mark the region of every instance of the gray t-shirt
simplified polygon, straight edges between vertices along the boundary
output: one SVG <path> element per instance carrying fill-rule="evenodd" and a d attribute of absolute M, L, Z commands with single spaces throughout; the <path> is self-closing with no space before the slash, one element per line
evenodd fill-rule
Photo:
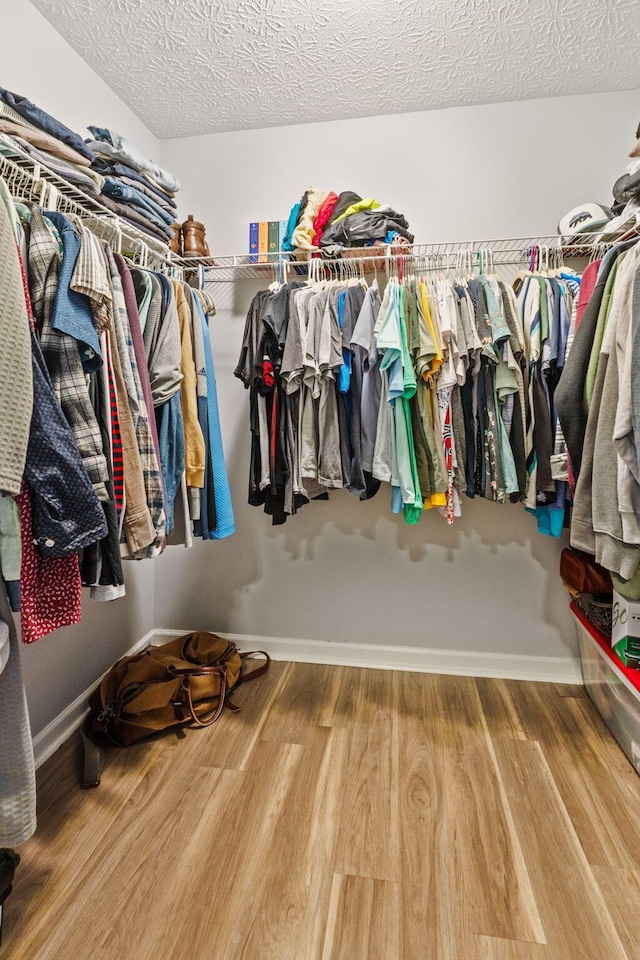
<path fill-rule="evenodd" d="M 361 448 L 360 452 L 362 469 L 369 472 L 373 472 L 373 461 L 381 396 L 380 354 L 377 349 L 374 330 L 381 304 L 377 282 L 375 281 L 366 294 L 352 334 L 350 343 L 354 355 L 353 360 L 354 369 L 357 364 L 362 372 L 362 385 L 360 399 L 360 432 Z"/>

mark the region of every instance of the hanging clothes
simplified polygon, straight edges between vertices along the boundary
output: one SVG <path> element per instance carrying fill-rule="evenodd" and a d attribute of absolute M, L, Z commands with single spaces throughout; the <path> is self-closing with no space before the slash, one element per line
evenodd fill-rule
<path fill-rule="evenodd" d="M 240 357 L 235 373 L 250 393 L 251 460 L 248 502 L 261 506 L 280 524 L 311 499 L 327 499 L 330 490 L 345 488 L 363 500 L 376 494 L 382 482 L 391 485 L 391 510 L 412 524 L 419 521 L 425 509 L 438 507 L 449 524 L 462 512 L 462 494 L 499 503 L 522 501 L 536 516 L 540 531 L 557 536 L 563 528 L 568 495 L 567 485 L 553 474 L 552 459 L 563 443 L 553 402 L 570 344 L 570 328 L 579 281 L 571 272 L 533 270 L 519 275 L 516 292 L 493 274 L 451 279 L 416 268 L 408 277 L 390 277 L 381 299 L 377 281 L 370 287 L 356 277 L 276 284 L 254 297 L 247 316 Z M 345 213 L 344 221 L 372 208 L 358 198 L 359 210 Z"/>
<path fill-rule="evenodd" d="M 123 560 L 155 557 L 165 549 L 167 535 L 173 528 L 175 503 L 181 509 L 180 543 L 191 544 L 195 525 L 204 519 L 200 532 L 204 539 L 220 539 L 234 533 L 233 513 L 225 467 L 208 321 L 215 308 L 211 297 L 153 271 L 135 268 L 87 229 L 81 220 L 13 201 L 4 182 L 0 180 L 0 244 L 3 254 L 4 299 L 0 306 L 0 357 L 13 356 L 0 395 L 0 423 L 10 424 L 0 456 L 0 557 L 13 609 L 21 611 L 22 640 L 30 643 L 58 628 L 80 621 L 82 585 L 89 587 L 92 600 L 113 600 L 125 595 Z M 197 517 L 183 510 L 185 479 L 198 503 Z"/>
<path fill-rule="evenodd" d="M 577 478 L 571 528 L 571 545 L 592 554 L 616 579 L 616 587 L 624 592 L 627 583 L 634 580 L 640 567 L 640 530 L 637 519 L 640 509 L 640 479 L 636 409 L 640 396 L 634 365 L 638 360 L 638 318 L 640 311 L 640 248 L 635 240 L 618 244 L 607 253 L 598 267 L 596 282 L 581 319 L 567 363 L 556 393 L 561 399 L 560 411 L 565 435 L 571 434 L 570 463 Z M 573 410 L 569 404 L 569 391 L 573 393 Z"/>

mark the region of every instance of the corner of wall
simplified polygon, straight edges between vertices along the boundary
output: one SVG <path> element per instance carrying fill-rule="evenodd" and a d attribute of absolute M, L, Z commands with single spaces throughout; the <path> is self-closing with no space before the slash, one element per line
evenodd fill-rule
<path fill-rule="evenodd" d="M 133 142 L 137 148 L 155 162 L 159 161 L 160 151 L 159 140 L 136 114 L 80 55 L 36 6 L 29 0 L 19 0 L 19 2 L 3 5 L 2 22 L 5 37 L 14 40 L 4 44 L 0 77 L 2 85 L 28 97 L 83 136 L 87 135 L 86 128 L 88 124 L 97 124 L 115 129 Z"/>

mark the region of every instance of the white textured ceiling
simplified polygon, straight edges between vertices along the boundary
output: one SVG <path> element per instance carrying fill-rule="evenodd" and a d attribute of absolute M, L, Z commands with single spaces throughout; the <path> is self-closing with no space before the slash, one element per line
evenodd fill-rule
<path fill-rule="evenodd" d="M 35 4 L 83 57 L 161 139 L 210 132 L 566 94 L 640 88 L 640 3 L 636 0 L 35 0 Z"/>

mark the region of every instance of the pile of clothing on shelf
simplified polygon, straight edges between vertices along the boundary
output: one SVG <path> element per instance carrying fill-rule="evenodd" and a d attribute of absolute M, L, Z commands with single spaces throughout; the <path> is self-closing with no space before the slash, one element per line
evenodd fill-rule
<path fill-rule="evenodd" d="M 310 255 L 321 255 L 328 258 L 340 258 L 351 248 L 359 248 L 367 246 L 383 246 L 396 243 L 409 244 L 414 241 L 408 223 L 403 215 L 371 198 L 364 199 L 352 191 L 346 191 L 339 194 L 325 191 L 317 187 L 309 187 L 302 196 L 301 200 L 292 207 L 287 223 L 282 249 L 292 253 L 295 258 L 305 260 Z"/>
<path fill-rule="evenodd" d="M 635 141 L 628 155 L 630 160 L 623 175 L 616 180 L 613 186 L 613 198 L 612 211 L 615 216 L 622 214 L 627 204 L 631 203 L 637 208 L 640 203 L 640 124 L 636 130 Z"/>
<path fill-rule="evenodd" d="M 174 176 L 145 157 L 121 135 L 111 130 L 95 126 L 88 126 L 94 138 L 86 143 L 93 155 L 92 168 L 104 177 L 101 200 L 112 211 L 145 232 L 168 244 L 172 237 L 171 226 L 176 219 L 176 208 L 175 195 L 181 187 Z"/>
<path fill-rule="evenodd" d="M 327 499 L 329 489 L 345 488 L 362 500 L 374 496 L 384 481 L 391 486 L 391 509 L 411 524 L 419 521 L 425 509 L 439 508 L 450 525 L 461 512 L 461 494 L 497 502 L 521 502 L 536 515 L 540 532 L 559 536 L 564 524 L 568 492 L 563 442 L 554 407 L 554 391 L 566 359 L 579 288 L 579 276 L 570 270 L 539 271 L 534 265 L 517 276 L 515 289 L 493 275 L 433 277 L 419 267 L 388 281 L 382 297 L 376 279 L 370 287 L 361 279 L 297 280 L 257 293 L 247 316 L 241 353 L 235 374 L 250 392 L 251 459 L 248 503 L 262 505 L 275 524 L 283 522 L 311 499 Z"/>
<path fill-rule="evenodd" d="M 86 140 L 23 96 L 0 88 L 0 154 L 11 156 L 16 147 L 55 174 L 149 236 L 168 245 L 173 235 L 172 226 L 177 219 L 176 197 L 180 185 L 174 176 L 143 156 L 129 141 L 115 131 L 95 126 L 87 127 L 93 137 Z"/>
<path fill-rule="evenodd" d="M 88 230 L 82 220 L 14 201 L 0 178 L 0 565 L 13 605 L 22 615 L 22 638 L 27 643 L 81 618 L 81 586 L 90 587 L 92 599 L 109 600 L 124 596 L 123 560 L 157 557 L 169 541 L 190 545 L 194 536 L 220 540 L 235 531 L 222 447 L 212 353 L 208 325 L 215 308 L 211 296 L 180 281 L 131 264 Z"/>
<path fill-rule="evenodd" d="M 581 243 L 585 240 L 585 234 L 589 235 L 590 242 L 609 241 L 626 238 L 640 228 L 640 124 L 636 132 L 634 144 L 628 154 L 630 161 L 627 165 L 625 173 L 616 180 L 612 188 L 613 198 L 611 207 L 591 202 L 584 203 L 574 208 L 562 218 L 558 226 L 558 233 L 568 245 L 574 241 L 575 234 L 579 234 Z"/>
<path fill-rule="evenodd" d="M 96 156 L 78 134 L 22 96 L 0 87 L 0 153 L 10 156 L 16 147 L 87 195 L 97 198 L 104 184 L 104 178 L 91 167 Z"/>

